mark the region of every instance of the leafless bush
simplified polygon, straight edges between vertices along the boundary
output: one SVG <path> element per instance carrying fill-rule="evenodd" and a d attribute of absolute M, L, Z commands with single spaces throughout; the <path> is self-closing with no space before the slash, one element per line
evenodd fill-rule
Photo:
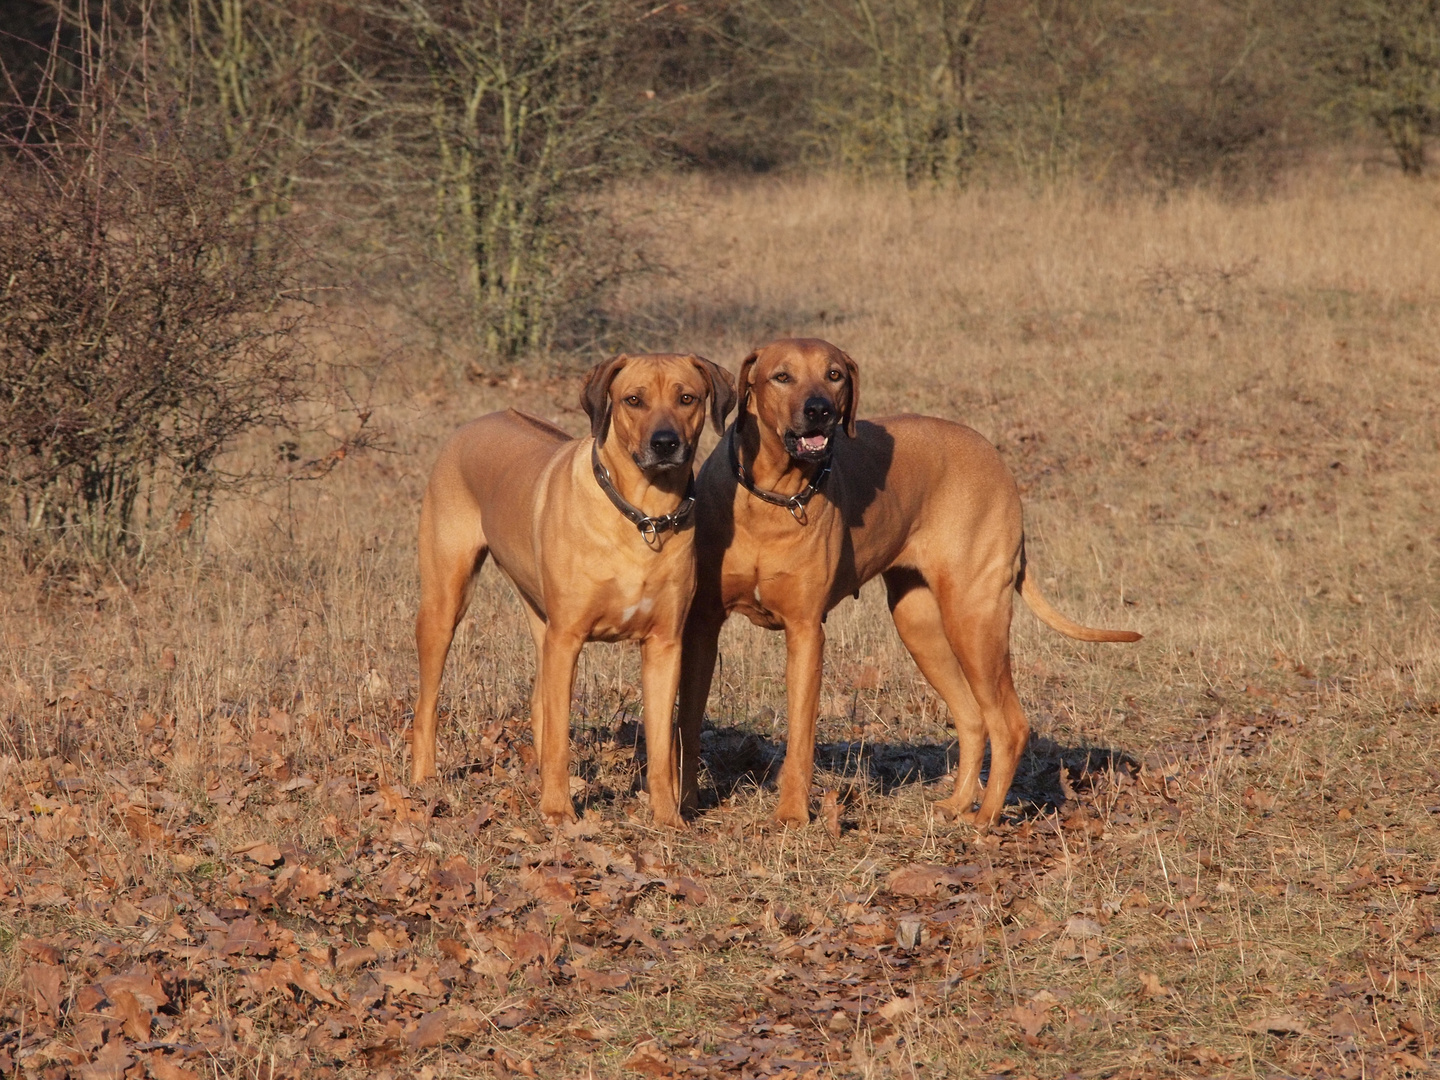
<path fill-rule="evenodd" d="M 284 425 L 306 387 L 307 363 L 296 333 L 302 320 L 283 306 L 294 268 L 284 235 L 235 210 L 243 182 L 221 154 L 188 127 L 180 104 L 146 83 L 138 66 L 125 67 L 106 9 L 77 12 L 80 46 L 70 61 L 80 73 L 77 90 L 26 104 L 27 124 L 8 139 L 0 174 L 0 454 L 10 506 L 4 529 L 33 541 L 60 542 L 105 559 L 144 559 L 158 537 L 195 527 L 218 491 L 245 479 L 219 469 L 219 458 L 240 435 L 259 427 Z"/>

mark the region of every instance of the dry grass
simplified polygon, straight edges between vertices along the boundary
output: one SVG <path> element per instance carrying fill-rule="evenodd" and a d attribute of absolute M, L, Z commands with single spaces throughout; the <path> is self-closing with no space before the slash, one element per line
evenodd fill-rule
<path fill-rule="evenodd" d="M 529 1067 L 548 1077 L 667 1072 L 749 1038 L 795 1039 L 831 1073 L 861 1076 L 1086 1075 L 1365 1075 L 1424 1070 L 1435 1023 L 1439 693 L 1440 260 L 1437 188 L 1363 178 L 1312 181 L 1266 203 L 1232 206 L 1197 196 L 1160 205 L 988 192 L 934 197 L 820 181 L 684 190 L 696 209 L 669 240 L 682 277 L 624 298 L 634 348 L 693 349 L 733 368 L 751 345 L 786 332 L 829 337 L 861 363 L 863 416 L 910 409 L 967 421 L 999 445 L 1025 489 L 1032 567 L 1057 605 L 1082 621 L 1142 629 L 1140 646 L 1078 646 L 1017 615 L 1017 683 L 1038 736 L 1018 789 L 1017 819 L 984 837 L 937 823 L 927 811 L 948 753 L 944 712 L 903 653 L 875 586 L 831 617 L 821 737 L 838 773 L 864 755 L 870 777 L 830 776 L 844 803 L 842 835 L 769 828 L 774 792 L 755 786 L 783 733 L 782 639 L 732 622 L 711 707 L 710 767 L 724 799 L 684 836 L 653 835 L 635 790 L 636 657 L 622 647 L 590 646 L 578 680 L 575 731 L 595 842 L 635 854 L 633 866 L 702 881 L 710 899 L 697 907 L 654 889 L 625 901 L 659 935 L 694 944 L 610 994 L 533 964 L 505 980 L 454 981 L 447 1006 L 479 1008 L 480 1029 L 427 1049 L 395 990 L 348 1031 L 343 1057 L 275 997 L 227 999 L 241 975 L 205 957 L 154 959 L 156 936 L 173 914 L 196 942 L 205 903 L 263 912 L 237 847 L 263 839 L 348 885 L 354 911 L 389 927 L 400 905 L 371 886 L 386 864 L 419 873 L 460 852 L 501 897 L 528 864 L 575 862 L 583 837 L 546 841 L 535 826 L 522 730 L 532 666 L 527 632 L 508 587 L 487 569 L 448 667 L 440 766 L 456 770 L 427 792 L 393 788 L 406 765 L 400 731 L 413 696 L 414 526 L 426 468 L 441 439 L 463 418 L 512 403 L 581 429 L 575 379 L 448 381 L 435 357 L 415 353 L 382 384 L 392 451 L 347 461 L 325 481 L 224 512 L 204 553 L 134 585 L 101 568 L 75 581 L 7 577 L 0 604 L 7 863 L 0 869 L 12 1039 L 0 1046 L 25 1071 L 97 1068 L 63 1058 L 79 1020 L 36 1042 L 47 1021 L 25 974 L 37 939 L 57 941 L 75 989 L 95 977 L 111 938 L 127 963 L 190 964 L 190 995 L 165 1040 L 199 1030 L 205 1071 L 246 1077 L 331 1068 L 459 1076 Z M 543 926 L 574 951 L 612 942 L 578 914 L 497 903 L 410 916 L 397 964 L 435 956 L 435 939 L 501 931 Z M 336 956 L 368 926 L 313 914 L 285 921 L 330 984 L 361 994 Z M 951 908 L 887 889 L 888 874 L 913 862 L 984 867 Z M 847 975 L 918 1004 L 847 1025 L 838 990 Z M 883 935 L 909 911 L 931 916 L 927 941 L 905 950 Z M 794 1068 L 756 1057 L 712 1075 Z M 525 1023 L 490 1026 L 518 1001 Z"/>

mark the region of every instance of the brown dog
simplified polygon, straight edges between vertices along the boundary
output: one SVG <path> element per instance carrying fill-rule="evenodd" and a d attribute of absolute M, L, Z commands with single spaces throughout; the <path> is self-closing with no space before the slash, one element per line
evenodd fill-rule
<path fill-rule="evenodd" d="M 735 401 L 730 374 L 702 357 L 666 355 L 621 356 L 596 366 L 586 380 L 581 400 L 592 422 L 592 437 L 576 440 L 547 423 L 512 410 L 483 416 L 462 428 L 442 449 L 424 496 L 419 533 L 421 601 L 416 630 L 421 679 L 413 729 L 412 776 L 417 782 L 435 775 L 436 707 L 439 684 L 455 628 L 466 610 L 471 581 L 489 554 L 514 585 L 526 608 L 537 651 L 537 671 L 532 698 L 532 724 L 541 773 L 540 814 L 553 825 L 576 819 L 569 789 L 569 715 L 576 660 L 585 641 L 639 640 L 642 648 L 642 690 L 651 806 L 656 822 L 679 827 L 672 713 L 680 667 L 680 640 L 695 586 L 692 458 L 704 424 L 706 399 L 717 432 Z"/>
<path fill-rule="evenodd" d="M 786 631 L 788 748 L 780 776 L 777 818 L 790 824 L 807 822 L 826 612 L 877 574 L 883 575 L 895 627 L 921 671 L 945 701 L 956 724 L 960 750 L 954 793 L 938 805 L 942 813 L 986 825 L 999 817 L 1029 732 L 1012 680 L 1009 639 L 1014 589 L 1044 622 L 1063 633 L 1087 641 L 1135 641 L 1140 634 L 1082 627 L 1052 609 L 1026 574 L 1019 490 L 994 447 L 969 427 L 936 418 L 907 415 L 856 423 L 857 369 L 850 357 L 824 340 L 778 340 L 746 357 L 740 371 L 738 416 L 700 471 L 697 487 L 697 591 L 685 632 L 679 718 L 682 742 L 682 792 L 686 808 L 695 807 L 700 727 L 714 669 L 719 631 L 728 614 L 739 611 L 760 627 Z M 992 751 L 988 783 L 981 789 L 980 773 L 987 737 Z"/>

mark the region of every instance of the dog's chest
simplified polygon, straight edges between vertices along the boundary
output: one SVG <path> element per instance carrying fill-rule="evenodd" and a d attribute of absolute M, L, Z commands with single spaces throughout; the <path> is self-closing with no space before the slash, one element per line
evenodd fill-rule
<path fill-rule="evenodd" d="M 654 621 L 657 607 L 656 598 L 648 595 L 625 597 L 597 612 L 589 633 L 589 640 L 608 641 L 621 641 L 644 635 Z"/>
<path fill-rule="evenodd" d="M 768 590 L 756 567 L 740 573 L 726 573 L 724 579 L 725 604 L 727 611 L 742 614 L 756 625 L 766 629 L 778 630 L 783 628 L 783 619 L 774 611 L 774 603 L 779 598 L 766 595 L 777 587 L 771 581 Z"/>

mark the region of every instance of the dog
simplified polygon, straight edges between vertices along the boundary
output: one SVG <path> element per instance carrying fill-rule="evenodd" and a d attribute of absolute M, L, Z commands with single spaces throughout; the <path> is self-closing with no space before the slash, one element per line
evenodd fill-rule
<path fill-rule="evenodd" d="M 412 779 L 419 782 L 435 776 L 437 699 L 444 664 L 475 576 L 489 555 L 513 584 L 524 605 L 538 656 L 531 708 L 541 782 L 540 812 L 545 822 L 557 825 L 577 819 L 569 790 L 569 716 L 576 661 L 585 641 L 640 641 L 650 806 L 658 824 L 681 827 L 673 722 L 683 629 L 695 584 L 693 460 L 707 412 L 718 433 L 735 401 L 731 374 L 699 356 L 650 354 L 617 357 L 594 366 L 585 380 L 581 401 L 591 421 L 591 437 L 576 440 L 543 420 L 512 410 L 485 415 L 461 428 L 443 447 L 431 474 L 421 509 L 419 540 L 421 599 L 415 630 L 421 680 L 412 733 Z"/>
<path fill-rule="evenodd" d="M 682 804 L 688 812 L 698 805 L 699 732 L 714 670 L 720 626 L 731 613 L 740 612 L 760 627 L 785 631 L 788 746 L 779 777 L 778 820 L 789 825 L 807 823 L 827 612 L 878 574 L 883 578 L 895 627 L 921 672 L 946 702 L 958 733 L 959 757 L 953 793 L 936 805 L 941 814 L 984 826 L 998 820 L 1030 731 L 1012 682 L 1010 649 L 1011 591 L 1018 591 L 1041 620 L 1067 636 L 1088 641 L 1137 641 L 1139 633 L 1083 627 L 1053 609 L 1027 574 L 1019 490 L 996 449 L 974 429 L 942 419 L 911 414 L 857 422 L 858 374 L 855 362 L 836 346 L 818 339 L 785 339 L 748 354 L 739 369 L 737 416 L 699 472 L 697 484 L 697 588 L 684 635 L 678 723 L 681 732 Z M 987 735 L 992 755 L 987 784 L 979 782 Z"/>

